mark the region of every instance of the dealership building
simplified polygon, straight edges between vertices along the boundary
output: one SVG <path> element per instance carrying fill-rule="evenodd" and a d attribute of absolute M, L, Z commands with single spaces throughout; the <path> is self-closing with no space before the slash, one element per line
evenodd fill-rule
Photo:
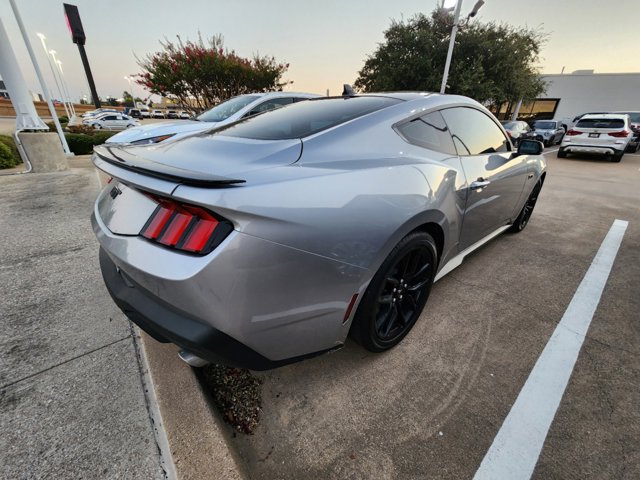
<path fill-rule="evenodd" d="M 547 84 L 545 96 L 530 102 L 523 102 L 516 117 L 521 120 L 544 119 L 559 119 L 572 118 L 580 114 L 591 112 L 628 111 L 640 111 L 640 73 L 596 73 L 592 70 L 579 70 L 569 74 L 546 74 L 541 77 Z M 499 118 L 510 118 L 518 105 L 503 105 Z"/>

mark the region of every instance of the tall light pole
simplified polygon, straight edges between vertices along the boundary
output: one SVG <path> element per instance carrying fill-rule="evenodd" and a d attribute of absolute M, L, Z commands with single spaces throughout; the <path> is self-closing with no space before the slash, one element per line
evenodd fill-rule
<path fill-rule="evenodd" d="M 52 76 L 53 76 L 60 98 L 63 102 L 63 106 L 68 119 L 70 117 L 70 113 L 67 108 L 66 104 L 64 101 L 64 96 L 61 88 L 54 68 L 49 55 L 49 50 L 46 44 L 46 37 L 41 33 L 35 34 L 38 36 L 41 42 L 46 55 L 47 61 L 50 67 Z"/>
<path fill-rule="evenodd" d="M 450 41 L 447 54 L 443 76 L 440 92 L 441 94 L 445 93 L 448 76 L 456 37 L 459 25 L 459 17 L 462 4 L 462 0 L 443 0 L 443 8 L 451 8 L 455 1 L 455 6 L 454 21 L 451 33 Z M 484 0 L 478 0 L 469 14 L 467 18 L 471 18 L 475 16 L 484 3 Z"/>
<path fill-rule="evenodd" d="M 36 59 L 29 37 L 22 21 L 21 17 L 14 0 L 9 0 L 24 41 L 35 71 L 37 77 L 40 84 L 55 126 L 58 134 L 65 154 L 72 155 L 58 119 L 57 114 L 53 105 L 51 99 L 48 89 L 41 71 Z"/>
<path fill-rule="evenodd" d="M 75 110 L 72 104 L 64 78 L 63 73 L 62 66 L 62 62 L 56 58 L 56 50 L 50 50 L 49 53 L 50 53 L 56 67 L 57 67 L 57 71 L 61 86 L 66 99 L 66 103 L 68 104 L 69 111 L 75 116 Z"/>

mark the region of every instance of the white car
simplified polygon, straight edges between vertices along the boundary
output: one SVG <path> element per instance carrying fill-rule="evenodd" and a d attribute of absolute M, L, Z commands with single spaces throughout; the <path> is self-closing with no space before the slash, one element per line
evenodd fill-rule
<path fill-rule="evenodd" d="M 269 93 L 261 93 L 247 94 L 234 97 L 201 114 L 193 121 L 185 121 L 160 123 L 133 128 L 115 135 L 108 139 L 107 143 L 149 144 L 178 139 L 192 134 L 228 124 L 246 117 L 301 101 L 321 96 L 316 94 L 287 92 L 271 92 Z"/>
<path fill-rule="evenodd" d="M 557 154 L 558 158 L 565 158 L 568 153 L 586 153 L 610 155 L 613 162 L 619 162 L 633 137 L 633 133 L 630 124 L 629 116 L 625 114 L 588 114 L 579 119 L 575 126 L 567 131 L 562 141 Z"/>
<path fill-rule="evenodd" d="M 83 124 L 94 128 L 94 129 L 117 130 L 123 130 L 134 127 L 140 126 L 140 122 L 126 115 L 118 113 L 108 112 L 95 117 L 83 120 Z"/>
<path fill-rule="evenodd" d="M 185 111 L 180 111 L 178 115 L 180 119 L 190 119 L 192 115 L 189 112 Z"/>
<path fill-rule="evenodd" d="M 142 108 L 139 108 L 142 118 L 150 118 L 151 116 L 150 110 L 149 109 L 145 107 L 140 107 Z"/>
<path fill-rule="evenodd" d="M 165 117 L 165 115 L 163 111 L 157 109 L 152 111 L 152 118 L 159 118 L 164 119 Z"/>
<path fill-rule="evenodd" d="M 119 111 L 115 109 L 103 108 L 102 108 L 94 110 L 83 113 L 82 116 L 83 120 L 84 119 L 96 117 L 105 113 L 119 113 Z"/>

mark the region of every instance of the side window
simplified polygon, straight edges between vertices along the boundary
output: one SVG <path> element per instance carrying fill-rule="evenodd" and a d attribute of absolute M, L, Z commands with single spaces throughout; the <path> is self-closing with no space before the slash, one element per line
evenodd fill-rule
<path fill-rule="evenodd" d="M 456 151 L 451 136 L 442 116 L 439 112 L 432 112 L 395 127 L 401 136 L 408 142 L 428 149 L 448 154 L 456 155 Z"/>
<path fill-rule="evenodd" d="M 104 120 L 116 120 L 117 117 L 114 115 L 109 115 L 111 116 L 107 116 L 102 119 Z"/>
<path fill-rule="evenodd" d="M 246 116 L 254 115 L 260 113 L 276 109 L 289 104 L 293 103 L 293 97 L 280 97 L 282 98 L 277 98 L 266 101 L 254 107 Z"/>
<path fill-rule="evenodd" d="M 481 111 L 467 107 L 455 107 L 442 110 L 441 112 L 450 130 L 454 140 L 454 143 L 460 155 L 476 155 L 509 151 L 510 149 L 508 140 L 492 119 Z"/>

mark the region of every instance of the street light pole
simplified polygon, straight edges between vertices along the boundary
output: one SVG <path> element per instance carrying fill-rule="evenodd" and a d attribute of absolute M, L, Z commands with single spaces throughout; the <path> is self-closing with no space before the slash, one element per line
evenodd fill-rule
<path fill-rule="evenodd" d="M 37 61 L 26 30 L 22 21 L 21 17 L 14 0 L 9 0 L 24 41 L 35 71 L 37 77 L 41 86 L 44 95 L 51 115 L 62 145 L 64 153 L 68 155 L 72 155 L 63 132 L 54 107 L 45 81 Z"/>
<path fill-rule="evenodd" d="M 56 58 L 56 50 L 50 50 L 49 53 L 50 53 L 57 68 L 56 68 L 58 76 L 63 93 L 65 96 L 69 111 L 75 116 L 75 111 L 71 103 L 69 96 L 63 76 L 61 64 L 62 62 Z"/>
<path fill-rule="evenodd" d="M 458 24 L 460 12 L 462 4 L 462 0 L 458 0 L 456 4 L 454 18 L 454 23 L 452 28 L 450 40 L 445 65 L 442 81 L 440 92 L 442 94 L 444 94 L 446 89 L 446 85 L 448 77 L 456 35 L 458 30 Z"/>
<path fill-rule="evenodd" d="M 457 32 L 459 24 L 459 17 L 462 4 L 462 0 L 457 0 L 455 10 L 454 19 L 448 51 L 443 76 L 440 92 L 441 94 L 445 93 L 448 76 Z M 472 10 L 467 16 L 467 20 L 476 16 L 479 10 L 484 4 L 484 0 L 477 0 Z M 443 1 L 443 9 L 445 3 Z"/>
<path fill-rule="evenodd" d="M 49 52 L 48 48 L 46 44 L 46 37 L 41 33 L 35 34 L 38 36 L 42 44 L 51 72 L 61 100 L 63 101 L 63 107 L 65 111 L 67 118 L 71 118 L 65 102 L 64 101 L 64 96 L 61 89 L 54 67 L 49 56 Z"/>

